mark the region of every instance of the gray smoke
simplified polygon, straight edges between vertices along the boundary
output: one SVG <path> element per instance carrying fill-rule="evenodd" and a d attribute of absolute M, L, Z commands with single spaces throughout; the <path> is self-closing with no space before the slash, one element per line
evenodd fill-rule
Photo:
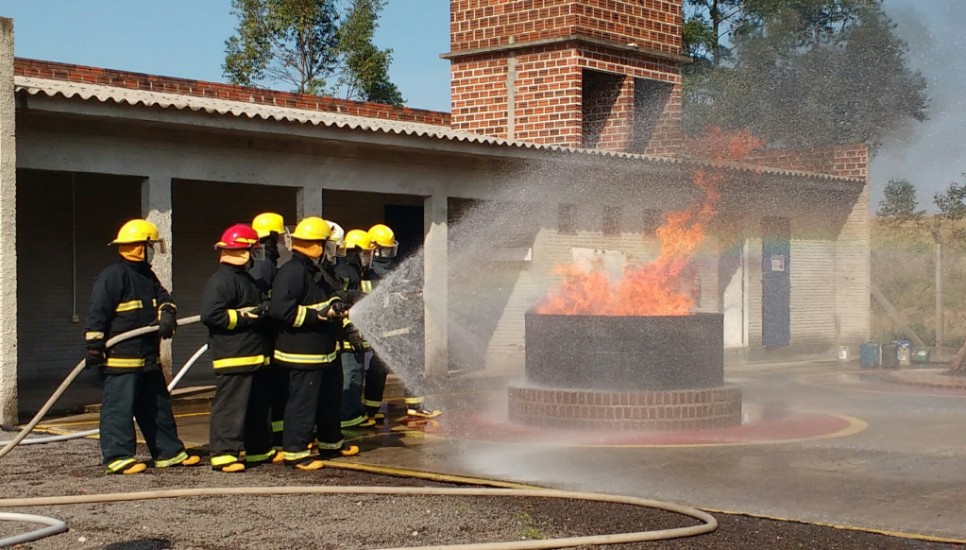
<path fill-rule="evenodd" d="M 961 181 L 961 173 L 966 171 L 966 142 L 963 138 L 963 130 L 966 126 L 966 59 L 961 53 L 966 43 L 966 11 L 961 0 L 887 0 L 884 4 L 885 10 L 897 25 L 896 32 L 909 45 L 908 60 L 910 67 L 921 72 L 928 82 L 927 92 L 930 98 L 929 119 L 923 123 L 910 122 L 903 129 L 887 139 L 872 163 L 872 209 L 876 208 L 882 197 L 882 189 L 890 179 L 906 178 L 917 187 L 920 207 L 935 210 L 932 200 L 933 194 L 947 187 L 950 182 Z"/>

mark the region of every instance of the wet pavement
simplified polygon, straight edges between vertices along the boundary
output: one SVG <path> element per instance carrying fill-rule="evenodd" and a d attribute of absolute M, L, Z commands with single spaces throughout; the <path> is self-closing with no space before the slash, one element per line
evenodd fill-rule
<path fill-rule="evenodd" d="M 364 449 L 362 455 L 344 461 L 399 468 L 496 479 L 570 490 L 625 494 L 692 505 L 699 508 L 905 534 L 966 541 L 966 380 L 941 376 L 938 369 L 860 370 L 856 364 L 823 363 L 756 364 L 726 367 L 726 382 L 742 387 L 744 420 L 741 427 L 695 432 L 596 432 L 536 429 L 509 423 L 506 411 L 507 390 L 502 381 L 477 375 L 447 381 L 447 388 L 429 397 L 429 404 L 446 410 L 438 419 L 416 423 L 400 421 L 401 404 L 394 404 L 388 421 L 376 429 L 346 431 L 346 436 Z M 206 402 L 195 397 L 179 403 L 179 430 L 188 445 L 204 446 L 208 440 Z M 45 422 L 45 426 L 61 431 L 89 429 L 97 419 L 91 415 Z"/>

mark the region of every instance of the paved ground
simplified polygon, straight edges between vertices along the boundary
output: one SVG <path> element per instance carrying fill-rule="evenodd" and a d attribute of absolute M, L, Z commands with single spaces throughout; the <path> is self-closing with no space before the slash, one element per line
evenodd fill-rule
<path fill-rule="evenodd" d="M 505 480 L 571 490 L 625 494 L 682 503 L 701 508 L 966 541 L 966 388 L 957 381 L 944 387 L 910 384 L 907 378 L 936 379 L 938 371 L 861 371 L 856 364 L 799 364 L 731 366 L 726 371 L 727 381 L 743 387 L 746 422 L 741 428 L 696 434 L 614 434 L 532 430 L 512 425 L 506 420 L 506 391 L 499 381 L 476 377 L 455 381 L 431 403 L 447 411 L 437 422 L 410 426 L 394 423 L 375 430 L 347 433 L 366 449 L 354 462 Z M 201 445 L 207 440 L 207 415 L 183 408 L 179 423 L 184 440 Z M 59 428 L 88 429 L 81 418 Z"/>

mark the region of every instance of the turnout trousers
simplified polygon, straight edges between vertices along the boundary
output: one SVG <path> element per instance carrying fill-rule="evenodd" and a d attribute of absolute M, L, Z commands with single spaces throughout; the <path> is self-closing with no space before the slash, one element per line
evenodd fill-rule
<path fill-rule="evenodd" d="M 185 451 L 184 445 L 179 438 L 164 375 L 158 367 L 117 374 L 103 374 L 103 392 L 99 426 L 103 463 L 109 466 L 117 460 L 134 459 L 136 452 L 135 420 L 157 465 L 180 457 Z"/>
<path fill-rule="evenodd" d="M 271 393 L 271 418 L 272 440 L 273 445 L 278 449 L 282 449 L 283 443 L 284 417 L 289 395 L 289 369 L 274 364 L 270 364 L 268 368 Z"/>
<path fill-rule="evenodd" d="M 340 359 L 308 370 L 289 368 L 289 398 L 285 409 L 283 442 L 284 458 L 288 461 L 297 461 L 310 456 L 309 445 L 317 440 L 320 452 L 341 450 L 344 440 L 341 430 L 340 416 L 343 372 Z"/>
<path fill-rule="evenodd" d="M 363 383 L 366 369 L 373 355 L 371 351 L 361 353 L 345 352 L 341 354 L 343 373 L 343 388 L 341 402 L 341 426 L 346 427 L 357 426 L 365 420 L 366 410 L 362 401 Z"/>
<path fill-rule="evenodd" d="M 271 454 L 271 430 L 269 418 L 269 409 L 271 401 L 270 371 L 264 368 L 254 372 L 244 373 L 216 374 L 216 390 L 211 409 L 210 426 L 210 438 L 211 460 L 213 466 L 221 466 L 237 461 L 243 449 L 246 453 L 246 460 L 254 462 L 267 459 Z"/>
<path fill-rule="evenodd" d="M 363 397 L 363 401 L 367 414 L 371 417 L 379 410 L 382 405 L 387 377 L 389 373 L 389 369 L 378 355 L 374 355 L 369 361 L 366 371 Z M 425 393 L 423 372 L 408 373 L 407 378 L 403 380 L 404 400 L 407 405 L 421 405 L 424 401 Z"/>

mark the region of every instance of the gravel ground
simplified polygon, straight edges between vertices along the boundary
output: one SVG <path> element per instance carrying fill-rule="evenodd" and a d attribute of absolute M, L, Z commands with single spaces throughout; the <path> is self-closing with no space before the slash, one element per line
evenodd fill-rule
<path fill-rule="evenodd" d="M 695 520 L 670 513 L 622 505 L 560 500 L 498 497 L 321 495 L 317 496 L 200 497 L 105 504 L 0 509 L 55 517 L 66 521 L 71 531 L 20 547 L 37 549 L 94 548 L 150 550 L 161 549 L 263 549 L 296 547 L 346 549 L 509 541 L 672 528 L 697 524 Z M 200 487 L 305 485 L 447 487 L 452 485 L 331 468 L 313 472 L 295 472 L 278 465 L 267 465 L 239 474 L 214 473 L 207 466 L 153 471 L 133 476 L 104 476 L 98 462 L 99 453 L 96 441 L 81 441 L 18 448 L 0 461 L 3 498 L 70 495 Z M 959 546 L 888 537 L 869 533 L 716 513 L 720 528 L 712 534 L 669 541 L 609 546 L 616 549 L 653 548 L 689 550 L 820 549 L 854 550 L 947 549 Z M 29 530 L 35 527 L 0 522 L 0 538 Z"/>

